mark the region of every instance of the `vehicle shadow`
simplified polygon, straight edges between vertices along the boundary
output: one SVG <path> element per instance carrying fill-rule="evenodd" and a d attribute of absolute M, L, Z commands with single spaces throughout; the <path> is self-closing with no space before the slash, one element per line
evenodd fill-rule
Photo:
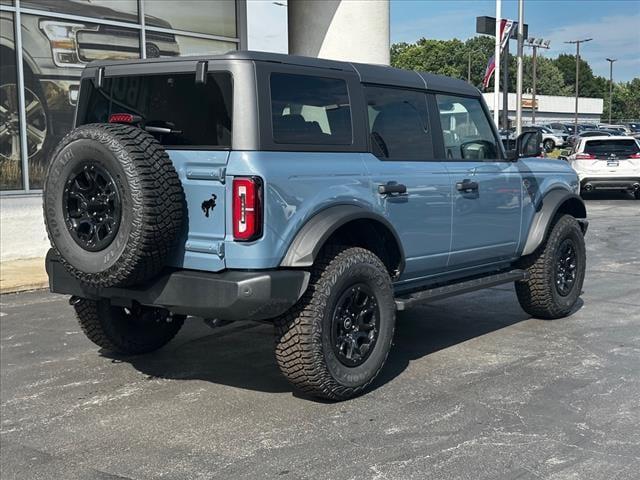
<path fill-rule="evenodd" d="M 273 353 L 274 342 L 272 325 L 249 322 L 239 322 L 212 330 L 198 319 L 189 319 L 178 336 L 169 345 L 153 354 L 127 357 L 116 356 L 102 350 L 102 355 L 116 362 L 126 362 L 152 379 L 199 380 L 251 390 L 266 392 L 292 392 L 292 388 L 278 370 Z M 385 367 L 370 389 L 375 389 L 391 381 L 402 373 L 412 361 L 483 335 L 490 334 L 530 318 L 519 306 L 513 288 L 509 286 L 502 286 L 414 308 L 398 315 L 394 344 Z"/>

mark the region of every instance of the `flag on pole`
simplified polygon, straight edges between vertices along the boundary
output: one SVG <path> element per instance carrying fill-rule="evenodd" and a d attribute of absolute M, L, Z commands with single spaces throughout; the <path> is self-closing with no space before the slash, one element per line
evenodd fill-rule
<path fill-rule="evenodd" d="M 486 90 L 489 85 L 490 81 L 491 78 L 494 73 L 496 64 L 495 63 L 495 57 L 491 56 L 487 65 L 484 76 L 483 81 L 483 88 Z"/>
<path fill-rule="evenodd" d="M 517 23 L 512 20 L 505 19 L 501 19 L 500 24 L 500 51 L 502 52 L 507 44 Z M 485 90 L 488 86 L 493 75 L 495 71 L 495 57 L 491 56 L 488 63 L 486 68 L 485 73 L 483 80 L 483 86 Z"/>
<path fill-rule="evenodd" d="M 512 20 L 502 19 L 500 27 L 500 38 L 501 36 L 500 45 L 501 51 L 504 49 L 511 36 L 514 29 L 517 23 Z"/>

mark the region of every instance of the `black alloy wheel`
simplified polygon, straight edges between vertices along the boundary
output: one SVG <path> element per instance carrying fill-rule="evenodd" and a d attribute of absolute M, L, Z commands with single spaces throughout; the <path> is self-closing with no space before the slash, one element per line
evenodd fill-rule
<path fill-rule="evenodd" d="M 577 259 L 575 246 L 571 238 L 566 238 L 560 245 L 556 252 L 555 267 L 555 284 L 557 292 L 564 297 L 570 294 L 575 284 L 577 273 Z"/>
<path fill-rule="evenodd" d="M 95 162 L 88 162 L 79 165 L 70 174 L 66 183 L 63 198 L 64 204 L 63 208 L 66 226 L 75 242 L 85 250 L 94 252 L 102 250 L 111 244 L 117 233 L 120 225 L 122 205 L 119 191 L 113 178 L 107 170 Z"/>
<path fill-rule="evenodd" d="M 334 351 L 340 362 L 347 366 L 352 367 L 358 366 L 364 363 L 372 352 L 376 342 L 379 330 L 379 310 L 374 294 L 368 286 L 362 283 L 358 283 L 346 289 L 337 301 L 333 311 L 331 331 L 331 340 Z"/>

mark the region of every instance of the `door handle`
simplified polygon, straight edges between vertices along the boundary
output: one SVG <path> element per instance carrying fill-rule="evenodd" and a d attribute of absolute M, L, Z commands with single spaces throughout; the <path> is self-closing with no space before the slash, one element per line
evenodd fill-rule
<path fill-rule="evenodd" d="M 465 193 L 469 193 L 478 192 L 479 188 L 479 186 L 477 182 L 469 180 L 470 179 L 465 179 L 461 181 L 456 183 L 456 189 L 461 192 Z"/>
<path fill-rule="evenodd" d="M 381 195 L 402 194 L 406 194 L 407 189 L 406 185 L 397 183 L 398 182 L 390 181 L 385 184 L 378 185 L 378 193 Z"/>

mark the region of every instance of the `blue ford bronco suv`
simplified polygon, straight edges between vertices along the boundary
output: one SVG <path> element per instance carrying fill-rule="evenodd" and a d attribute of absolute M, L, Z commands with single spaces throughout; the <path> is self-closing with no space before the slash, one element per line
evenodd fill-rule
<path fill-rule="evenodd" d="M 176 335 L 187 316 L 201 317 L 214 324 L 240 320 L 265 321 L 275 325 L 275 354 L 280 370 L 296 388 L 313 396 L 341 400 L 363 392 L 382 369 L 393 341 L 396 312 L 418 303 L 512 282 L 522 308 L 533 317 L 551 319 L 568 315 L 577 303 L 585 275 L 586 208 L 578 194 L 578 177 L 566 162 L 541 158 L 540 134 L 526 131 L 518 140 L 516 151 L 505 152 L 479 91 L 461 80 L 380 66 L 253 52 L 238 52 L 214 56 L 91 63 L 83 72 L 74 129 L 60 142 L 51 159 L 44 188 L 44 214 L 52 247 L 46 261 L 51 291 L 69 295 L 86 336 L 103 349 L 127 355 L 147 353 L 162 347 Z"/>

